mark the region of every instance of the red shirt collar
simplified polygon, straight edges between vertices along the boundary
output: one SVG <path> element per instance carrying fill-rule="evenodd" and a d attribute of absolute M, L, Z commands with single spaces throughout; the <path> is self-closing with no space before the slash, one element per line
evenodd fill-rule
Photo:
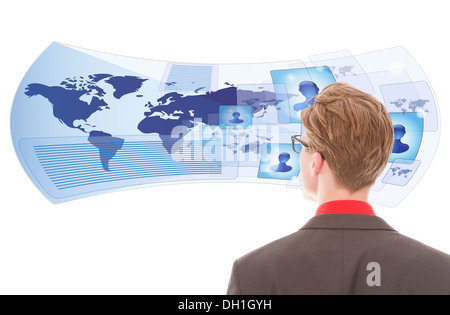
<path fill-rule="evenodd" d="M 370 215 L 375 215 L 374 211 L 372 207 L 369 203 L 363 201 L 355 200 L 336 200 L 328 202 L 322 204 L 317 208 L 316 215 L 329 214 L 349 214 Z"/>

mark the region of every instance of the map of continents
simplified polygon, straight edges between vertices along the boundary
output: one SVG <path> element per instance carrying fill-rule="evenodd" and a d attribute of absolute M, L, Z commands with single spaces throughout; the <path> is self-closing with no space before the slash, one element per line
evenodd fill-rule
<path fill-rule="evenodd" d="M 115 76 L 108 74 L 94 74 L 87 77 L 71 78 L 67 78 L 57 86 L 49 86 L 37 83 L 33 83 L 28 85 L 25 90 L 25 95 L 31 97 L 39 95 L 47 99 L 53 107 L 53 115 L 62 123 L 71 128 L 76 128 L 85 133 L 89 133 L 88 141 L 95 146 L 99 150 L 100 160 L 104 170 L 109 172 L 109 162 L 122 147 L 124 140 L 107 133 L 100 130 L 95 130 L 87 131 L 87 126 L 92 127 L 87 121 L 92 114 L 109 108 L 108 104 L 104 101 L 105 92 L 102 88 L 98 86 L 98 82 L 103 81 L 113 86 L 114 90 L 113 96 L 118 99 L 127 94 L 137 92 L 146 80 L 135 76 Z M 92 96 L 90 103 L 81 98 L 87 96 Z"/>
<path fill-rule="evenodd" d="M 114 89 L 113 96 L 118 100 L 125 95 L 139 91 L 146 79 L 133 76 L 115 76 L 108 74 L 93 74 L 86 77 L 65 78 L 58 86 L 49 86 L 38 83 L 29 84 L 25 90 L 25 95 L 32 97 L 39 95 L 47 99 L 53 107 L 53 114 L 60 122 L 68 127 L 77 129 L 89 135 L 87 140 L 98 149 L 101 163 L 105 171 L 110 171 L 109 162 L 123 146 L 124 140 L 107 133 L 88 123 L 89 118 L 93 113 L 110 109 L 109 105 L 104 98 L 106 91 L 99 86 L 100 81 L 111 85 Z M 157 104 L 152 104 L 150 100 L 145 106 L 144 118 L 138 124 L 137 129 L 144 134 L 157 133 L 169 155 L 177 150 L 183 141 L 183 137 L 198 123 L 194 119 L 194 115 L 197 120 L 207 125 L 219 125 L 219 106 L 236 106 L 238 89 L 234 85 L 226 84 L 231 86 L 216 91 L 186 96 L 177 92 L 170 92 L 157 99 Z M 278 106 L 275 93 L 239 90 L 244 105 L 250 105 L 252 109 L 252 114 L 264 113 L 268 106 Z M 144 95 L 135 95 L 140 98 Z M 174 136 L 174 130 L 178 130 Z"/>

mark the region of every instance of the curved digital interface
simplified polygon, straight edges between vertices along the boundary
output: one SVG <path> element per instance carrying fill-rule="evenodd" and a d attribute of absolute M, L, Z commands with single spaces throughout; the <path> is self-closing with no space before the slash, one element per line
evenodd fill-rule
<path fill-rule="evenodd" d="M 329 83 L 344 81 L 378 98 L 387 108 L 392 118 L 396 140 L 389 163 L 370 191 L 370 202 L 392 207 L 400 203 L 419 181 L 431 163 L 439 142 L 440 128 L 438 105 L 430 84 L 420 67 L 403 47 L 399 47 L 358 55 L 344 51 L 313 56 L 306 62 L 300 60 L 254 64 L 193 64 L 132 58 L 96 52 L 53 42 L 30 68 L 19 86 L 13 105 L 11 117 L 11 130 L 14 147 L 21 164 L 37 188 L 53 203 L 64 202 L 108 191 L 143 185 L 157 185 L 187 181 L 229 181 L 280 184 L 296 189 L 302 188 L 298 153 L 293 150 L 290 137 L 302 130 L 300 111 L 313 104 L 315 95 Z"/>

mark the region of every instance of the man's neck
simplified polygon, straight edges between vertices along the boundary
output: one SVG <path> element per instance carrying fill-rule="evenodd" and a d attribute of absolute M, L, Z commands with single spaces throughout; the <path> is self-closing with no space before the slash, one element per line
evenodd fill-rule
<path fill-rule="evenodd" d="M 324 203 L 336 200 L 358 200 L 368 202 L 368 198 L 370 190 L 370 187 L 366 187 L 359 190 L 355 192 L 351 192 L 344 188 L 333 187 L 327 186 L 329 187 L 319 187 L 318 196 L 318 204 L 320 205 Z"/>

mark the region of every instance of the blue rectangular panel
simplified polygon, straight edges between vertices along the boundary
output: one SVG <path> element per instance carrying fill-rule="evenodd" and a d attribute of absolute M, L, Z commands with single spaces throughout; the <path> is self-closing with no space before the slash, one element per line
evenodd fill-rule
<path fill-rule="evenodd" d="M 299 154 L 293 151 L 292 144 L 283 143 L 281 144 L 264 144 L 259 168 L 258 177 L 259 178 L 277 179 L 290 180 L 299 175 L 300 169 L 299 158 Z M 299 153 L 302 147 L 299 143 L 296 147 L 296 149 Z"/>
<path fill-rule="evenodd" d="M 219 106 L 219 118 L 220 128 L 226 129 L 227 128 L 246 128 L 252 125 L 252 106 Z"/>
<path fill-rule="evenodd" d="M 423 131 L 423 116 L 421 112 L 413 113 L 406 113 L 389 113 L 392 119 L 394 130 L 395 139 L 392 153 L 389 162 L 393 162 L 397 159 L 411 160 L 415 160 L 422 141 Z"/>
<path fill-rule="evenodd" d="M 410 113 L 419 112 L 423 114 L 424 124 L 424 131 L 437 131 L 438 127 L 438 118 L 436 105 L 431 91 L 426 81 L 421 81 L 419 82 L 410 82 L 395 84 L 380 85 L 380 89 L 383 95 L 385 104 L 389 112 Z"/>
<path fill-rule="evenodd" d="M 326 85 L 337 82 L 336 81 L 330 69 L 326 66 L 293 69 L 275 70 L 271 71 L 272 80 L 274 84 L 284 84 L 288 95 L 290 122 L 296 123 L 301 122 L 300 113 L 301 111 L 314 103 L 314 98 Z M 286 111 L 286 108 L 281 110 Z"/>
<path fill-rule="evenodd" d="M 165 76 L 162 80 L 161 84 L 162 90 L 169 91 L 183 91 L 206 92 L 212 90 L 212 83 L 214 68 L 212 65 L 196 65 L 174 64 L 169 64 Z"/>
<path fill-rule="evenodd" d="M 400 186 L 406 186 L 410 180 L 414 175 L 416 171 L 420 164 L 420 161 L 416 160 L 415 161 L 405 160 L 398 159 L 392 164 L 388 172 L 384 177 L 382 181 L 383 183 Z"/>

